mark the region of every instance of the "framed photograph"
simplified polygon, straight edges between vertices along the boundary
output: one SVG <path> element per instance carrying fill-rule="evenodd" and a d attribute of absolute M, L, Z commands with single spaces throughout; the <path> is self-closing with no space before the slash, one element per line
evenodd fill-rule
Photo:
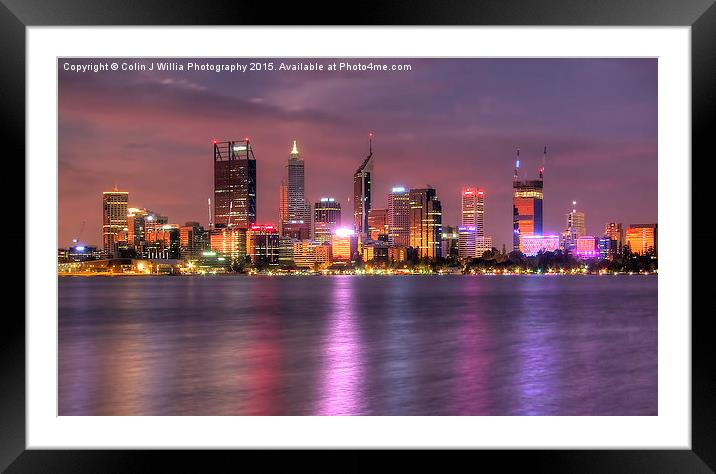
<path fill-rule="evenodd" d="M 161 450 L 352 450 L 350 468 L 371 460 L 371 449 L 461 449 L 511 465 L 552 472 L 712 471 L 715 467 L 713 358 L 704 315 L 692 310 L 692 171 L 709 165 L 691 158 L 706 154 L 715 107 L 712 70 L 716 63 L 716 10 L 711 1 L 571 3 L 420 2 L 409 9 L 386 3 L 357 8 L 352 18 L 316 18 L 311 9 L 196 2 L 121 6 L 110 3 L 2 1 L 0 16 L 3 50 L 0 95 L 8 156 L 25 156 L 25 318 L 9 312 L 3 345 L 4 378 L 0 464 L 9 471 L 143 470 L 146 460 L 165 461 Z"/>

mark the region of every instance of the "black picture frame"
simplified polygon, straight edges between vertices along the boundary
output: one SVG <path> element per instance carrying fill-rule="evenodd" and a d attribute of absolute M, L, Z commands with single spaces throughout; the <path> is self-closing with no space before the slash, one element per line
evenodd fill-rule
<path fill-rule="evenodd" d="M 421 0 L 343 4 L 339 10 L 335 4 L 323 1 L 274 4 L 269 2 L 177 0 L 131 1 L 91 0 L 0 0 L 0 126 L 5 137 L 3 148 L 7 163 L 14 161 L 19 168 L 14 176 L 26 176 L 16 157 L 25 156 L 25 30 L 26 26 L 139 25 L 291 25 L 518 25 L 691 26 L 692 107 L 692 157 L 700 157 L 697 178 L 706 179 L 713 166 L 708 163 L 716 105 L 716 7 L 713 0 L 581 0 L 530 0 L 526 1 L 484 0 Z M 556 472 L 712 472 L 716 467 L 716 359 L 711 344 L 707 312 L 692 311 L 692 450 L 463 451 L 440 457 L 441 471 L 466 464 L 475 468 L 497 461 L 502 469 L 528 466 L 530 470 Z M 218 470 L 224 462 L 237 467 L 247 464 L 245 451 L 198 452 L 158 451 L 82 451 L 26 450 L 25 394 L 25 319 L 19 310 L 6 310 L 0 335 L 0 363 L 3 371 L 0 386 L 0 468 L 9 472 L 69 472 L 136 471 L 147 470 L 149 462 L 173 463 L 187 468 L 198 453 L 203 470 L 211 470 L 206 463 L 211 452 Z M 263 462 L 268 468 L 288 462 L 293 468 L 302 463 L 344 471 L 371 468 L 378 460 L 368 451 L 315 453 L 291 452 L 281 459 L 270 451 L 252 452 L 253 461 Z M 705 227 L 692 226 L 693 243 L 710 238 Z M 414 452 L 404 462 L 425 466 L 425 453 Z M 700 215 L 702 205 L 694 198 L 692 216 Z M 692 291 L 693 304 L 708 297 Z M 694 158 L 682 164 L 696 169 Z"/>

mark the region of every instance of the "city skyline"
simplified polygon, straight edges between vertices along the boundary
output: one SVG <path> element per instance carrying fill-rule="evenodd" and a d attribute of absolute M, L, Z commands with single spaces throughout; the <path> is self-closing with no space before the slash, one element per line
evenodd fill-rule
<path fill-rule="evenodd" d="M 361 109 L 376 99 L 366 95 L 364 104 L 355 101 L 345 115 L 356 119 L 331 124 L 328 116 L 315 113 L 326 104 L 314 97 L 315 106 L 306 108 L 262 106 L 264 100 L 244 100 L 244 105 L 253 103 L 255 122 L 266 127 L 272 114 L 285 117 L 276 123 L 270 142 L 263 128 L 258 130 L 252 122 L 243 120 L 227 129 L 226 123 L 203 133 L 205 124 L 190 126 L 174 114 L 166 122 L 180 124 L 175 141 L 166 136 L 160 141 L 167 152 L 157 156 L 153 141 L 140 141 L 150 133 L 166 133 L 162 124 L 150 124 L 149 131 L 130 130 L 129 122 L 141 124 L 157 114 L 159 105 L 182 109 L 189 100 L 225 93 L 218 78 L 172 72 L 180 78 L 135 77 L 123 88 L 126 99 L 137 106 L 133 114 L 109 92 L 117 88 L 116 77 L 60 76 L 60 204 L 59 245 L 69 245 L 85 220 L 87 224 L 82 240 L 92 245 L 101 241 L 92 234 L 101 224 L 96 207 L 96 190 L 105 191 L 115 185 L 131 194 L 129 206 L 158 209 L 175 223 L 206 220 L 206 198 L 211 196 L 211 178 L 206 150 L 213 140 L 224 140 L 246 135 L 257 148 L 257 223 L 277 223 L 280 179 L 292 141 L 297 139 L 306 168 L 306 199 L 310 204 L 325 196 L 334 196 L 344 209 L 352 209 L 350 178 L 366 154 L 367 131 L 375 129 L 372 207 L 384 209 L 393 186 L 419 188 L 431 183 L 443 207 L 442 225 L 459 225 L 461 187 L 475 185 L 486 190 L 486 234 L 493 236 L 495 246 L 510 242 L 510 178 L 516 146 L 522 148 L 522 168 L 527 176 L 537 174 L 544 142 L 550 146 L 545 173 L 544 229 L 554 234 L 564 231 L 564 214 L 573 199 L 587 215 L 588 233 L 598 234 L 607 222 L 656 222 L 656 104 L 655 87 L 630 104 L 632 120 L 614 136 L 575 152 L 577 144 L 586 143 L 584 134 L 570 143 L 534 126 L 529 132 L 520 126 L 490 129 L 490 133 L 473 133 L 492 115 L 496 125 L 505 120 L 505 114 L 483 111 L 464 123 L 468 131 L 441 127 L 446 140 L 417 140 L 417 131 L 433 120 L 403 118 L 409 125 L 385 126 L 386 118 L 412 110 L 405 103 L 410 91 L 394 99 L 390 110 L 381 110 L 371 121 L 361 116 Z M 458 70 L 464 62 L 481 71 L 485 61 L 493 65 L 493 77 L 509 69 L 530 69 L 551 75 L 552 70 L 539 65 L 546 61 L 557 69 L 621 71 L 621 80 L 635 88 L 636 74 L 648 91 L 656 82 L 655 61 L 639 60 L 409 60 L 418 66 L 417 90 L 436 83 L 435 62 Z M 309 74 L 290 76 L 308 91 L 312 83 L 341 89 L 364 88 L 367 83 L 384 83 L 387 90 L 395 90 L 395 78 L 346 73 L 328 79 Z M 88 157 L 76 148 L 79 143 L 95 141 L 105 134 L 112 135 L 106 151 L 118 159 L 97 160 L 104 171 L 80 165 Z M 609 127 L 598 107 L 593 115 L 583 110 L 591 127 L 604 133 Z M 337 137 L 316 136 L 316 125 L 340 131 Z M 147 105 L 136 103 L 150 88 L 157 96 Z M 287 92 L 280 80 L 265 87 Z M 76 95 L 83 83 L 90 86 L 85 98 Z M 412 108 L 445 112 L 444 108 L 434 105 Z M 215 121 L 200 107 L 207 125 Z M 469 144 L 475 145 L 472 153 L 458 151 Z M 307 98 L 285 101 L 289 104 L 311 101 Z M 215 119 L 227 118 L 220 106 Z M 492 107 L 500 107 L 511 102 L 498 100 Z M 80 131 L 95 126 L 87 137 Z M 435 95 L 426 94 L 425 100 L 432 103 Z M 555 107 L 563 115 L 569 106 Z M 185 131 L 195 127 L 197 138 Z M 158 161 L 163 173 L 153 172 Z M 519 110 L 507 114 L 521 118 Z M 211 89 L 200 81 L 215 83 Z M 408 156 L 409 166 L 400 168 Z M 513 140 L 507 134 L 514 127 Z M 168 166 L 174 158 L 179 164 Z M 89 117 L 97 120 L 88 126 Z M 523 115 L 531 115 L 528 106 Z M 472 156 L 474 163 L 464 161 Z"/>

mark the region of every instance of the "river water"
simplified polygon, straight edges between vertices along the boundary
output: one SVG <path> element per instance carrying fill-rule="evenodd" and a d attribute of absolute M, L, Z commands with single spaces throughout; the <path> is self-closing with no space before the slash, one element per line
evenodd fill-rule
<path fill-rule="evenodd" d="M 657 415 L 657 276 L 298 276 L 235 276 L 119 277 L 59 277 L 59 415 Z"/>

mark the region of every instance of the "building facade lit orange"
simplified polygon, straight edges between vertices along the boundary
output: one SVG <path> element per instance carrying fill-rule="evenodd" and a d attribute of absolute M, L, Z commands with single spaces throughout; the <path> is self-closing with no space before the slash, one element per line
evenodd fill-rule
<path fill-rule="evenodd" d="M 650 254 L 654 256 L 658 256 L 658 231 L 657 224 L 632 224 L 627 228 L 625 241 L 631 252 L 641 255 L 645 255 Z"/>

